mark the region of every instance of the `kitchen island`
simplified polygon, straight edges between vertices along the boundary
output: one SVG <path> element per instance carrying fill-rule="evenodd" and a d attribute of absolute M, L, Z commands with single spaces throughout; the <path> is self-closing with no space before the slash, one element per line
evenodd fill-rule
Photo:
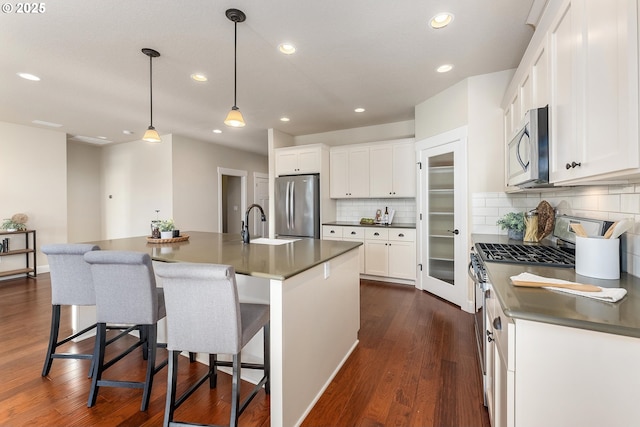
<path fill-rule="evenodd" d="M 360 326 L 359 273 L 358 243 L 302 239 L 282 244 L 243 243 L 239 234 L 227 234 L 204 232 L 184 232 L 189 240 L 173 243 L 148 243 L 146 236 L 90 242 L 105 250 L 122 250 L 148 252 L 155 262 L 193 262 L 231 265 L 235 268 L 240 299 L 244 302 L 270 303 L 271 333 L 271 376 L 270 417 L 272 426 L 294 426 L 300 424 L 358 343 L 358 333 Z M 261 362 L 262 335 L 259 335 L 243 349 L 243 360 Z M 74 329 L 93 322 L 91 311 L 80 315 Z M 243 378 L 252 380 L 247 374 L 243 370 Z M 163 331 L 161 323 L 158 335 Z"/>
<path fill-rule="evenodd" d="M 485 309 L 486 321 L 489 338 L 485 348 L 488 383 L 488 399 L 493 426 L 562 426 L 566 425 L 593 426 L 626 426 L 638 424 L 640 410 L 635 394 L 640 386 L 640 371 L 636 368 L 640 355 L 640 278 L 622 272 L 620 280 L 604 280 L 577 275 L 574 268 L 560 268 L 493 262 L 485 262 L 490 288 Z M 515 287 L 509 278 L 525 271 L 540 276 L 627 290 L 626 296 L 618 302 L 607 302 L 547 289 Z M 521 243 L 507 240 L 506 236 L 472 235 L 474 242 L 493 243 Z"/>

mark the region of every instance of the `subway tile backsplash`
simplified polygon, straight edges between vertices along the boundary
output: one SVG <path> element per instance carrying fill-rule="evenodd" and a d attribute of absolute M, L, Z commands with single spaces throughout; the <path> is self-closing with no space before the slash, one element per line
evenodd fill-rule
<path fill-rule="evenodd" d="M 509 194 L 501 192 L 473 193 L 471 207 L 472 222 L 472 233 L 499 234 L 506 234 L 506 230 L 502 230 L 496 225 L 496 221 L 505 214 L 512 211 L 524 211 L 535 208 L 543 199 L 549 202 L 556 210 L 559 215 L 563 214 L 581 217 L 613 221 L 619 220 L 623 218 L 633 218 L 636 226 L 621 237 L 622 270 L 640 278 L 640 185 L 621 185 L 619 186 L 601 186 L 575 187 L 539 193 L 523 193 Z"/>
<path fill-rule="evenodd" d="M 336 203 L 337 207 L 336 216 L 337 221 L 350 221 L 348 222 L 359 221 L 362 217 L 370 218 L 374 218 L 377 209 L 381 209 L 383 214 L 386 206 L 395 211 L 393 222 L 404 223 L 415 223 L 416 217 L 416 199 L 400 199 L 394 198 L 392 199 L 338 199 Z"/>

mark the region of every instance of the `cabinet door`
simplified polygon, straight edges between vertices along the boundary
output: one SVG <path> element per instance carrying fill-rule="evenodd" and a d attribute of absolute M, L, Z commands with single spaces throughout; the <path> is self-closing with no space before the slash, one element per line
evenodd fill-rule
<path fill-rule="evenodd" d="M 276 150 L 275 167 L 276 171 L 276 175 L 284 175 L 295 174 L 297 169 L 298 161 L 298 154 L 290 150 Z"/>
<path fill-rule="evenodd" d="M 330 198 L 345 198 L 349 197 L 349 153 L 347 149 L 341 150 L 331 150 L 330 155 Z"/>
<path fill-rule="evenodd" d="M 574 34 L 572 30 L 572 4 L 568 1 L 552 26 L 549 35 L 551 70 L 551 83 L 550 126 L 550 181 L 556 182 L 570 177 L 569 171 L 565 168 L 566 163 L 579 154 L 576 144 L 575 131 L 576 124 L 574 115 L 575 111 L 573 100 L 575 90 L 573 66 L 574 62 Z"/>
<path fill-rule="evenodd" d="M 388 268 L 390 277 L 415 280 L 416 276 L 416 251 L 415 242 L 407 241 L 390 241 L 388 249 L 389 255 Z"/>
<path fill-rule="evenodd" d="M 365 240 L 365 273 L 368 274 L 382 276 L 387 276 L 389 271 L 388 266 L 388 242 L 385 240 Z"/>
<path fill-rule="evenodd" d="M 393 163 L 392 167 L 393 175 L 393 197 L 415 197 L 416 193 L 416 158 L 415 147 L 413 143 L 399 144 L 393 146 Z"/>
<path fill-rule="evenodd" d="M 532 101 L 532 108 L 541 108 L 549 105 L 549 78 L 548 55 L 547 45 L 545 40 L 539 49 L 532 64 L 531 74 L 533 86 Z"/>
<path fill-rule="evenodd" d="M 369 147 L 361 147 L 357 148 L 349 149 L 348 177 L 349 187 L 349 197 L 369 197 L 369 182 L 370 176 L 369 151 Z"/>
<path fill-rule="evenodd" d="M 370 197 L 393 197 L 393 148 L 389 145 L 370 147 Z"/>
<path fill-rule="evenodd" d="M 311 149 L 301 149 L 298 154 L 298 173 L 302 174 L 309 173 L 321 173 L 321 152 L 319 148 L 316 147 Z"/>

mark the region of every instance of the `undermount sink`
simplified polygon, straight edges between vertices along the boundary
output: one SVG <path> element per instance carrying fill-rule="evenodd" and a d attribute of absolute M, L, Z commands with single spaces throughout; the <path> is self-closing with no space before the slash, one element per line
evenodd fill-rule
<path fill-rule="evenodd" d="M 278 239 L 262 238 L 258 238 L 256 239 L 251 239 L 250 242 L 252 244 L 276 245 L 281 245 L 291 243 L 301 239 Z"/>

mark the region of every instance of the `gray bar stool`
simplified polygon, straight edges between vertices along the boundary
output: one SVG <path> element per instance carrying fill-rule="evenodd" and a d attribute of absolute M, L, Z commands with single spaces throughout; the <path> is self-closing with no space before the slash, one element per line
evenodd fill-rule
<path fill-rule="evenodd" d="M 94 354 L 96 359 L 93 374 L 88 406 L 92 407 L 96 402 L 100 386 L 135 388 L 143 388 L 141 411 L 145 411 L 148 407 L 154 375 L 167 364 L 166 360 L 156 367 L 156 350 L 162 344 L 157 344 L 157 321 L 166 316 L 163 289 L 157 288 L 153 268 L 149 254 L 140 252 L 118 251 L 95 251 L 84 254 L 85 261 L 90 264 L 96 296 L 97 337 Z M 104 371 L 136 348 L 142 346 L 143 356 L 147 361 L 146 377 L 144 382 L 102 379 Z M 141 339 L 119 355 L 105 363 L 106 327 L 107 323 L 133 325 L 140 329 Z"/>
<path fill-rule="evenodd" d="M 165 293 L 167 313 L 167 348 L 169 352 L 169 363 L 164 425 L 197 425 L 184 422 L 174 422 L 174 412 L 194 391 L 208 379 L 210 388 L 216 388 L 218 366 L 233 366 L 232 388 L 232 404 L 230 418 L 230 426 L 237 426 L 239 416 L 263 386 L 268 395 L 270 391 L 269 380 L 269 354 L 270 330 L 269 304 L 251 304 L 239 302 L 234 268 L 230 266 L 222 265 L 191 263 L 160 263 L 155 266 L 155 273 L 161 278 Z M 178 363 L 178 356 L 183 351 L 209 354 L 209 371 L 180 396 L 176 398 Z M 260 330 L 264 329 L 264 364 L 241 363 L 241 350 Z M 240 404 L 240 378 L 241 368 L 259 369 L 264 371 L 264 375 L 246 399 Z M 217 361 L 217 354 L 233 354 L 233 362 Z"/>
<path fill-rule="evenodd" d="M 90 331 L 96 327 L 95 323 L 59 341 L 59 330 L 62 305 L 95 306 L 95 293 L 90 268 L 83 258 L 86 252 L 99 250 L 99 246 L 88 244 L 50 244 L 41 247 L 41 251 L 47 255 L 50 269 L 52 314 L 48 349 L 41 376 L 48 376 L 54 359 L 90 359 L 92 362 L 89 375 L 93 368 L 93 354 L 72 353 L 68 352 L 62 353 L 56 353 L 59 347 L 80 336 Z"/>

